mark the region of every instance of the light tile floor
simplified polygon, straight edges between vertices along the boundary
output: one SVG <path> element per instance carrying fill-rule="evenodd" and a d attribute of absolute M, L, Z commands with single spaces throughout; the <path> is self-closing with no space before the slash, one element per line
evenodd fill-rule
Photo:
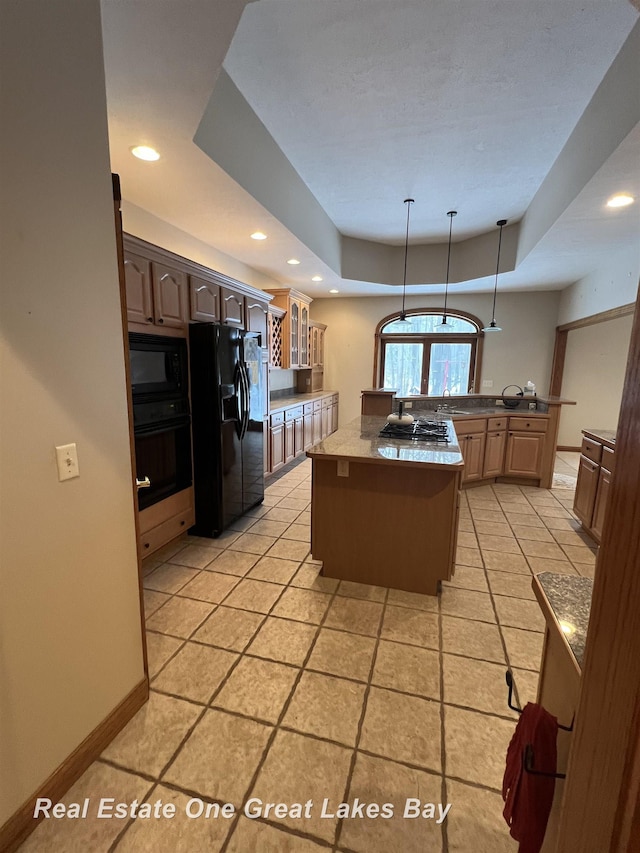
<path fill-rule="evenodd" d="M 144 581 L 152 698 L 66 795 L 65 802 L 104 797 L 176 804 L 174 819 L 44 821 L 22 847 L 22 853 L 134 851 L 177 853 L 310 853 L 327 850 L 349 853 L 506 853 L 517 849 L 503 821 L 500 790 L 506 750 L 517 717 L 506 704 L 505 669 L 512 669 L 520 703 L 535 699 L 544 623 L 531 589 L 532 572 L 547 570 L 591 576 L 596 554 L 571 514 L 573 492 L 506 485 L 485 486 L 463 492 L 456 575 L 437 598 L 333 580 L 319 576 L 320 565 L 309 557 L 311 463 L 307 460 L 269 484 L 264 501 L 216 541 L 185 537 L 146 562 Z M 241 805 L 251 796 L 267 802 L 315 803 L 309 819 L 272 815 L 265 819 L 185 817 L 188 800 Z M 393 818 L 338 818 L 336 804 L 357 798 L 366 803 L 394 803 Z M 449 815 L 440 826 L 428 818 L 403 819 L 402 810 L 409 796 L 426 803 L 452 803 Z M 566 453 L 557 463 L 561 474 L 576 470 Z M 320 816 L 323 798 L 328 798 L 328 816 Z"/>

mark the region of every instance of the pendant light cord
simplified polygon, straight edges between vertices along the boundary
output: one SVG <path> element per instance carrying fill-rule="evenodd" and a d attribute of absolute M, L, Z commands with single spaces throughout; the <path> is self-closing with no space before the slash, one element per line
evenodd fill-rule
<path fill-rule="evenodd" d="M 405 304 L 406 288 L 407 266 L 408 248 L 409 230 L 410 208 L 412 203 L 414 203 L 414 199 L 405 199 L 404 203 L 407 204 L 407 217 L 406 226 L 405 249 L 404 265 L 403 284 L 403 295 L 402 304 L 401 319 L 405 319 Z"/>
<path fill-rule="evenodd" d="M 457 211 L 449 211 L 447 214 L 450 219 L 449 240 L 448 245 L 447 268 L 446 274 L 445 297 L 443 316 L 443 321 L 442 325 L 446 325 L 447 311 L 448 290 L 450 266 L 452 231 L 452 227 L 453 217 L 457 215 Z"/>
<path fill-rule="evenodd" d="M 501 248 L 502 233 L 503 227 L 507 224 L 507 220 L 501 220 L 496 223 L 500 227 L 496 269 L 494 289 L 492 316 L 492 323 L 495 323 L 495 313 L 497 290 Z"/>

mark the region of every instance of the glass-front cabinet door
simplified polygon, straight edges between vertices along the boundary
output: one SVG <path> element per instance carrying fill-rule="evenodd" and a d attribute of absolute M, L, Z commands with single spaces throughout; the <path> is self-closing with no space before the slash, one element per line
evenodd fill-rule
<path fill-rule="evenodd" d="M 300 318 L 300 340 L 299 363 L 300 367 L 309 367 L 309 309 L 305 304 L 301 305 Z"/>
<path fill-rule="evenodd" d="M 290 367 L 300 367 L 300 308 L 299 303 L 292 301 L 290 303 Z"/>

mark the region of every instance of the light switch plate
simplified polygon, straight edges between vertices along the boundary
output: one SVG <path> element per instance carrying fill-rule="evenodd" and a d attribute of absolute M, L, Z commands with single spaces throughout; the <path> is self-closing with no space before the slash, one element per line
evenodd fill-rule
<path fill-rule="evenodd" d="M 493 380 L 489 379 L 484 379 L 482 382 L 482 387 L 485 388 L 493 388 Z"/>
<path fill-rule="evenodd" d="M 77 452 L 77 448 L 75 443 L 55 447 L 58 470 L 59 482 L 74 478 L 79 477 L 79 470 Z"/>

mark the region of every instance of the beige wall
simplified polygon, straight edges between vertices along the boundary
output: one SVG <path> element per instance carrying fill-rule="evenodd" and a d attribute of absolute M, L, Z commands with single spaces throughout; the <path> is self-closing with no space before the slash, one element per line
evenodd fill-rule
<path fill-rule="evenodd" d="M 30 0 L 24 3 L 4 2 L 1 36 L 2 122 L 2 310 L 0 315 L 1 417 L 0 719 L 0 825 L 16 810 L 143 677 L 142 651 L 123 351 L 107 136 L 99 0 Z M 77 442 L 80 478 L 58 483 L 54 446 Z"/>
<path fill-rule="evenodd" d="M 581 429 L 596 428 L 615 430 L 617 426 L 632 326 L 633 316 L 629 316 L 570 331 L 568 337 L 562 389 L 562 396 L 577 402 L 577 406 L 564 406 L 562 410 L 558 440 L 559 445 L 577 447 L 581 442 Z"/>
<path fill-rule="evenodd" d="M 559 297 L 559 292 L 536 292 L 523 294 L 505 293 L 498 295 L 496 314 L 504 332 L 485 335 L 482 379 L 493 379 L 493 387 L 485 392 L 499 395 L 504 386 L 513 383 L 523 386 L 530 378 L 541 392 L 548 391 Z M 340 423 L 344 424 L 359 414 L 361 390 L 372 386 L 374 335 L 376 325 L 384 317 L 400 309 L 400 292 L 397 297 L 315 299 L 312 306 L 312 318 L 328 325 L 325 349 L 324 387 L 340 392 Z M 454 295 L 449 301 L 449 305 L 474 314 L 485 324 L 491 320 L 492 294 Z M 443 297 L 413 296 L 407 298 L 407 307 L 441 307 Z"/>
<path fill-rule="evenodd" d="M 280 282 L 235 259 L 212 246 L 162 220 L 145 210 L 126 201 L 126 185 L 122 185 L 123 200 L 122 211 L 124 231 L 233 278 L 237 280 L 260 289 L 279 288 L 283 286 Z"/>

